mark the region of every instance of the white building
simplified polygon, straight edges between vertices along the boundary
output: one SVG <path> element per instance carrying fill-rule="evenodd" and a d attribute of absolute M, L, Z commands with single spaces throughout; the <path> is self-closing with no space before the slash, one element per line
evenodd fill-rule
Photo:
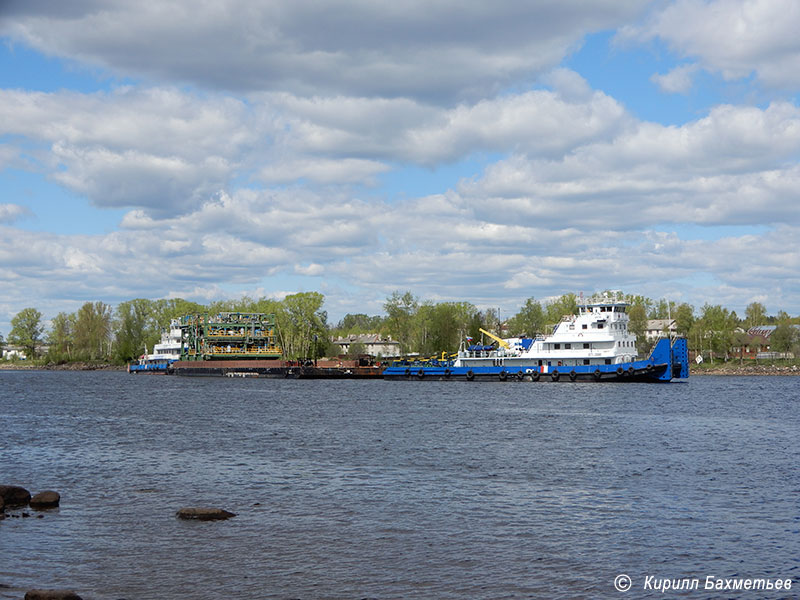
<path fill-rule="evenodd" d="M 675 319 L 653 319 L 647 321 L 647 328 L 645 332 L 646 340 L 651 341 L 663 337 L 668 337 L 673 338 L 677 336 L 677 327 Z M 669 332 L 668 335 L 664 332 Z"/>
<path fill-rule="evenodd" d="M 341 347 L 341 354 L 347 354 L 352 343 L 361 343 L 365 348 L 364 353 L 377 357 L 394 357 L 400 355 L 400 343 L 388 337 L 382 337 L 378 334 L 355 334 L 347 336 L 340 336 L 333 340 L 333 343 Z"/>

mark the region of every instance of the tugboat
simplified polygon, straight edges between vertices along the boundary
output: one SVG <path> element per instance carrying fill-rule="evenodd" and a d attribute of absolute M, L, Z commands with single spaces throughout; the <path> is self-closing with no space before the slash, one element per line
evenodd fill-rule
<path fill-rule="evenodd" d="M 565 315 L 555 327 L 551 335 L 543 336 L 502 339 L 484 330 L 480 330 L 495 342 L 490 345 L 462 344 L 457 354 L 423 362 L 398 361 L 383 371 L 385 379 L 433 379 L 547 381 L 635 381 L 668 382 L 675 378 L 683 379 L 689 376 L 688 347 L 686 338 L 678 338 L 671 342 L 667 337 L 659 339 L 649 357 L 643 360 L 637 356 L 636 337 L 629 329 L 628 303 L 603 297 L 591 299 L 579 305 L 577 315 Z"/>
<path fill-rule="evenodd" d="M 148 354 L 145 347 L 145 352 L 137 361 L 128 365 L 128 373 L 134 373 L 147 372 L 166 373 L 174 362 L 180 359 L 183 344 L 182 341 L 182 331 L 179 319 L 172 319 L 170 323 L 170 328 L 162 333 L 161 341 L 153 346 L 153 353 Z"/>

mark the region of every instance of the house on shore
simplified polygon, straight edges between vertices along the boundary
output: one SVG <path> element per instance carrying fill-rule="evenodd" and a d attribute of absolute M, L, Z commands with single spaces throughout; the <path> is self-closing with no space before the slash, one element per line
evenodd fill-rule
<path fill-rule="evenodd" d="M 777 352 L 772 350 L 770 338 L 777 328 L 777 325 L 760 325 L 752 327 L 747 330 L 747 344 L 743 347 L 734 348 L 734 354 L 747 359 L 765 359 L 788 358 L 794 358 L 793 354 L 789 352 Z M 791 325 L 798 330 L 798 335 L 800 335 L 800 325 Z"/>
<path fill-rule="evenodd" d="M 371 334 L 356 334 L 345 336 L 339 336 L 331 341 L 341 348 L 341 354 L 348 354 L 352 344 L 361 344 L 364 348 L 364 353 L 376 357 L 396 357 L 400 355 L 400 342 L 392 340 L 390 336 L 384 337 L 378 334 Z"/>
<path fill-rule="evenodd" d="M 647 321 L 647 327 L 645 333 L 646 339 L 649 341 L 653 341 L 661 337 L 675 338 L 677 335 L 677 325 L 675 319 L 652 319 Z"/>
<path fill-rule="evenodd" d="M 0 353 L 0 357 L 4 360 L 26 360 L 27 358 L 26 354 L 23 348 L 17 346 L 11 345 L 5 345 Z"/>

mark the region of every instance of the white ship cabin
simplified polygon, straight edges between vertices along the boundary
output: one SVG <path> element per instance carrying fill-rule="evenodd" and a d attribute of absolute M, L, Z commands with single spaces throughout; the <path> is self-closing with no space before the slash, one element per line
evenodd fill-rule
<path fill-rule="evenodd" d="M 182 332 L 179 319 L 172 319 L 170 323 L 170 327 L 168 331 L 163 331 L 160 343 L 155 344 L 153 354 L 160 358 L 179 359 L 182 347 Z"/>
<path fill-rule="evenodd" d="M 607 365 L 624 363 L 637 360 L 636 337 L 629 329 L 628 304 L 604 298 L 598 301 L 590 301 L 579 306 L 579 315 L 565 315 L 554 328 L 551 335 L 532 338 L 512 338 L 504 340 L 509 348 L 502 347 L 489 351 L 487 346 L 473 346 L 459 353 L 459 364 L 479 366 L 539 366 L 556 367 L 586 365 Z"/>
<path fill-rule="evenodd" d="M 636 336 L 628 329 L 629 319 L 627 312 L 628 304 L 623 302 L 603 301 L 596 301 L 580 305 L 578 315 L 567 315 L 555 326 L 552 335 L 535 341 L 528 353 L 535 352 L 547 355 L 547 366 L 556 366 L 613 364 L 628 362 L 637 359 Z M 534 350 L 534 346 L 539 346 L 538 350 Z"/>

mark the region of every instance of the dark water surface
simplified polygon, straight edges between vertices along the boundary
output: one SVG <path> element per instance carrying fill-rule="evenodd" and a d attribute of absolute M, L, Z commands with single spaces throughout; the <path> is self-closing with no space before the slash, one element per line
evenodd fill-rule
<path fill-rule="evenodd" d="M 23 485 L 33 492 L 54 488 L 62 494 L 61 508 L 38 517 L 0 520 L 0 598 L 19 598 L 32 587 L 70 588 L 87 599 L 214 598 L 393 599 L 701 597 L 737 596 L 702 592 L 705 576 L 791 578 L 792 592 L 739 592 L 740 597 L 796 597 L 800 586 L 800 377 L 701 377 L 673 384 L 484 384 L 461 382 L 304 381 L 133 376 L 118 372 L 0 372 L 0 483 Z M 701 579 L 700 591 L 666 594 L 641 589 L 646 576 Z M 174 512 L 184 506 L 219 506 L 239 515 L 225 522 L 179 521 Z M 634 580 L 627 596 L 613 589 L 614 578 L 623 572 Z"/>

